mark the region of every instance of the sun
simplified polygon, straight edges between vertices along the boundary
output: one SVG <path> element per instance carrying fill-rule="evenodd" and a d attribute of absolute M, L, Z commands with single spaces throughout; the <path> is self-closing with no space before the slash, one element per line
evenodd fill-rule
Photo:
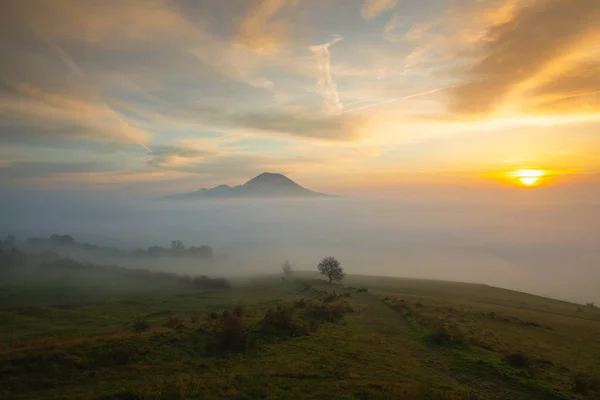
<path fill-rule="evenodd" d="M 541 170 L 533 169 L 524 169 L 508 173 L 508 175 L 517 180 L 522 184 L 529 187 L 534 186 L 540 183 L 541 178 L 545 175 L 545 171 Z"/>

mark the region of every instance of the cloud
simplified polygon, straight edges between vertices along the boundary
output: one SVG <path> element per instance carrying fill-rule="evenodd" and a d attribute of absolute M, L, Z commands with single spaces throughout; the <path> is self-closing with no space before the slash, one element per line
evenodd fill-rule
<path fill-rule="evenodd" d="M 251 11 L 240 23 L 237 32 L 237 41 L 241 44 L 251 49 L 256 53 L 268 55 L 277 54 L 280 50 L 281 46 L 286 43 L 288 36 L 289 24 L 286 20 L 273 18 L 285 7 L 289 5 L 296 6 L 300 0 L 262 0 L 260 4 Z"/>
<path fill-rule="evenodd" d="M 333 114 L 341 112 L 343 110 L 343 106 L 339 98 L 337 91 L 337 87 L 333 79 L 331 69 L 331 60 L 330 47 L 344 38 L 340 35 L 336 35 L 333 40 L 324 44 L 310 47 L 315 57 L 319 73 L 317 83 L 317 87 L 323 98 L 326 111 Z"/>
<path fill-rule="evenodd" d="M 196 126 L 221 132 L 227 132 L 233 135 L 245 135 L 254 137 L 269 136 L 293 137 L 299 139 L 311 139 L 327 141 L 351 141 L 360 139 L 367 129 L 369 122 L 368 118 L 360 115 L 324 114 L 313 108 L 301 108 L 287 111 L 278 107 L 268 107 L 262 110 L 252 111 L 246 111 L 238 109 L 224 109 L 215 107 L 182 105 L 176 104 L 154 105 L 143 110 L 137 109 L 140 119 L 149 120 L 155 128 L 164 126 L 173 129 L 177 127 L 184 127 L 188 128 Z M 118 104 L 126 110 L 133 109 L 133 105 Z"/>
<path fill-rule="evenodd" d="M 188 146 L 153 146 L 152 152 L 148 157 L 148 164 L 154 167 L 161 168 L 165 168 L 169 169 L 174 167 L 181 168 L 208 157 L 216 155 L 214 151 L 202 150 Z"/>
<path fill-rule="evenodd" d="M 280 113 L 274 114 L 266 113 L 264 114 L 251 114 L 235 116 L 233 117 L 239 127 L 246 127 L 266 133 L 286 134 L 298 137 L 338 141 L 349 141 L 357 139 L 361 137 L 367 122 L 363 118 L 355 116 L 335 115 L 322 116 L 316 115 L 309 115 L 301 113 Z"/>
<path fill-rule="evenodd" d="M 167 6 L 165 2 L 160 0 L 130 0 L 126 1 L 110 0 L 95 2 L 72 0 L 58 0 L 50 2 L 42 0 L 9 0 L 8 6 L 0 19 L 1 29 L 12 35 L 26 34 L 32 31 L 39 35 L 72 41 L 106 45 L 113 47 L 120 47 L 132 41 L 154 45 L 157 40 L 162 41 L 175 35 L 181 38 L 193 33 L 176 8 Z"/>
<path fill-rule="evenodd" d="M 363 4 L 361 8 L 361 16 L 365 19 L 372 19 L 384 12 L 395 8 L 399 0 L 366 0 Z"/>
<path fill-rule="evenodd" d="M 477 42 L 477 53 L 473 63 L 466 70 L 463 82 L 452 90 L 453 101 L 451 105 L 451 112 L 472 115 L 483 115 L 495 112 L 528 113 L 550 112 L 555 110 L 556 102 L 562 103 L 559 107 L 563 112 L 585 112 L 584 105 L 596 109 L 600 103 L 594 91 L 599 90 L 597 73 L 600 63 L 597 47 L 600 36 L 600 26 L 594 22 L 600 18 L 600 2 L 592 0 L 554 0 L 534 2 L 531 6 L 518 8 L 515 1 L 505 1 L 505 8 L 499 8 L 487 18 L 496 22 L 489 27 L 483 39 Z M 569 105 L 577 105 L 576 109 L 569 110 Z"/>
<path fill-rule="evenodd" d="M 16 161 L 5 164 L 0 164 L 0 182 L 6 182 L 6 183 L 32 179 L 50 179 L 65 174 L 69 174 L 76 173 L 80 174 L 111 171 L 115 169 L 110 164 L 99 162 L 58 162 L 36 161 Z"/>
<path fill-rule="evenodd" d="M 10 90 L 0 91 L 0 124 L 3 128 L 0 132 L 0 139 L 13 141 L 50 140 L 54 139 L 65 140 L 73 139 L 80 140 L 102 141 L 122 143 L 143 144 L 148 140 L 148 135 L 144 130 L 128 125 L 119 114 L 104 104 L 65 94 L 47 92 L 26 84 L 21 84 Z"/>

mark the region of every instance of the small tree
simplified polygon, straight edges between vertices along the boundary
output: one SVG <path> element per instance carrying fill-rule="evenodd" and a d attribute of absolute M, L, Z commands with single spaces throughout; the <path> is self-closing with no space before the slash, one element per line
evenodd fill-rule
<path fill-rule="evenodd" d="M 178 255 L 182 253 L 185 249 L 185 246 L 181 240 L 173 240 L 171 243 L 171 249 L 174 254 Z"/>
<path fill-rule="evenodd" d="M 292 267 L 290 263 L 286 260 L 282 265 L 282 269 L 285 277 L 288 278 L 292 273 Z"/>
<path fill-rule="evenodd" d="M 321 260 L 318 266 L 318 271 L 323 275 L 327 277 L 331 286 L 332 281 L 341 281 L 344 277 L 343 267 L 342 269 L 340 262 L 333 257 L 326 257 Z"/>

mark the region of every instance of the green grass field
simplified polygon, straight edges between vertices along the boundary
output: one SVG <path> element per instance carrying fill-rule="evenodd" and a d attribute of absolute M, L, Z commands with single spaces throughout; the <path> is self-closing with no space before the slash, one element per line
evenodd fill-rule
<path fill-rule="evenodd" d="M 279 277 L 264 277 L 232 282 L 232 288 L 204 290 L 156 280 L 140 280 L 129 277 L 99 278 L 90 271 L 73 271 L 67 274 L 50 273 L 36 280 L 13 276 L 0 282 L 0 399 L 314 399 L 600 399 L 600 313 L 598 309 L 482 285 L 434 281 L 347 275 L 342 285 L 330 287 L 318 281 L 315 273 L 298 273 L 283 283 Z"/>

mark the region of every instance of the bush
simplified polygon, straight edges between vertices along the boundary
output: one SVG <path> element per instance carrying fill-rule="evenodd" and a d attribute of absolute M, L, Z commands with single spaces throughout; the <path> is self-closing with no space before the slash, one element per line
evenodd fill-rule
<path fill-rule="evenodd" d="M 176 317 L 170 316 L 167 320 L 165 324 L 165 326 L 169 328 L 174 329 L 182 327 L 184 323 L 183 320 Z"/>
<path fill-rule="evenodd" d="M 194 314 L 190 316 L 190 321 L 192 324 L 196 324 L 200 319 L 200 315 L 197 313 Z"/>
<path fill-rule="evenodd" d="M 245 311 L 242 305 L 237 305 L 233 310 L 233 314 L 239 317 L 242 317 Z"/>
<path fill-rule="evenodd" d="M 436 345 L 440 345 L 462 344 L 466 341 L 463 333 L 456 325 L 447 325 L 441 320 L 436 318 L 432 319 L 428 319 L 420 318 L 420 324 L 428 328 L 431 332 L 426 337 L 430 342 Z"/>
<path fill-rule="evenodd" d="M 298 336 L 306 334 L 306 330 L 294 322 L 293 318 L 295 308 L 280 305 L 273 309 L 268 310 L 261 322 L 262 332 L 274 336 Z"/>
<path fill-rule="evenodd" d="M 132 324 L 132 328 L 135 332 L 139 332 L 147 330 L 151 327 L 150 326 L 144 318 L 139 317 L 134 320 Z"/>
<path fill-rule="evenodd" d="M 412 309 L 402 301 L 401 302 L 400 304 L 396 303 L 393 304 L 392 307 L 393 308 L 401 313 L 403 317 L 407 317 L 412 315 L 413 313 Z"/>
<path fill-rule="evenodd" d="M 579 373 L 573 377 L 573 390 L 578 393 L 583 395 L 587 394 L 591 391 L 600 391 L 600 379 L 592 377 L 583 373 Z"/>
<path fill-rule="evenodd" d="M 367 293 L 368 291 L 368 289 L 366 288 L 359 288 L 355 290 L 357 291 L 355 292 L 360 293 L 362 292 Z"/>
<path fill-rule="evenodd" d="M 302 309 L 307 307 L 306 303 L 304 299 L 302 299 L 294 301 L 293 306 L 293 307 L 297 309 Z"/>
<path fill-rule="evenodd" d="M 343 317 L 346 312 L 352 311 L 352 309 L 345 301 L 337 300 L 329 303 L 318 303 L 316 302 L 312 303 L 308 309 L 310 318 L 318 321 L 333 322 Z"/>
<path fill-rule="evenodd" d="M 216 320 L 220 317 L 219 316 L 215 311 L 211 311 L 208 316 L 210 320 Z"/>
<path fill-rule="evenodd" d="M 241 351 L 249 349 L 253 347 L 255 343 L 254 337 L 241 318 L 233 313 L 225 311 L 212 331 L 212 339 L 208 346 L 208 350 L 212 350 L 213 352 L 232 351 Z"/>
<path fill-rule="evenodd" d="M 527 358 L 524 354 L 520 353 L 510 353 L 506 358 L 507 363 L 511 366 L 515 368 L 522 368 L 527 366 L 528 362 Z"/>
<path fill-rule="evenodd" d="M 326 295 L 323 300 L 324 302 L 329 303 L 334 301 L 338 299 L 338 297 L 334 290 L 334 292 L 330 294 L 328 294 Z"/>

